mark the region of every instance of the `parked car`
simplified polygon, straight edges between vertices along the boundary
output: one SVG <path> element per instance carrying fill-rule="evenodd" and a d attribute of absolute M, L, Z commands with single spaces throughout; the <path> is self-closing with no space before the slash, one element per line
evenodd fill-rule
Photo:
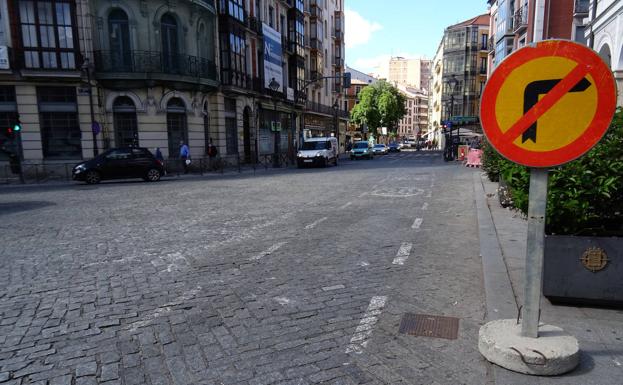
<path fill-rule="evenodd" d="M 364 157 L 368 159 L 373 159 L 374 155 L 373 150 L 370 145 L 367 141 L 359 141 L 354 143 L 352 150 L 350 152 L 350 159 L 352 160 Z"/>
<path fill-rule="evenodd" d="M 389 144 L 388 149 L 389 152 L 399 152 L 401 151 L 401 147 L 399 143 L 394 142 Z"/>
<path fill-rule="evenodd" d="M 165 172 L 163 163 L 155 158 L 153 154 L 146 148 L 137 148 L 113 148 L 101 154 L 90 160 L 77 164 L 72 171 L 72 179 L 78 181 L 84 181 L 89 184 L 96 184 L 103 180 L 118 179 L 141 178 L 146 181 L 157 182 Z"/>
<path fill-rule="evenodd" d="M 377 144 L 373 147 L 373 151 L 374 155 L 381 154 L 379 155 L 384 155 L 388 153 L 388 147 L 384 144 Z"/>
<path fill-rule="evenodd" d="M 334 137 L 319 137 L 306 139 L 302 144 L 300 149 L 297 154 L 297 166 L 300 168 L 306 166 L 318 166 L 325 167 L 331 162 L 337 166 L 338 164 L 338 140 Z"/>

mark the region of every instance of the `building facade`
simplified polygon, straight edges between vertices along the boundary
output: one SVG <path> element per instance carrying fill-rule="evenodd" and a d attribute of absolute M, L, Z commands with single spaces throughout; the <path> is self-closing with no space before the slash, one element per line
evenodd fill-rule
<path fill-rule="evenodd" d="M 344 59 L 344 23 L 343 0 L 122 0 L 7 0 L 0 5 L 0 120 L 6 124 L 19 118 L 23 127 L 21 137 L 24 163 L 69 163 L 94 156 L 97 152 L 117 146 L 137 146 L 160 149 L 165 158 L 178 158 L 180 142 L 188 143 L 192 157 L 204 157 L 210 140 L 216 145 L 221 156 L 238 158 L 241 162 L 253 162 L 276 153 L 292 156 L 301 140 L 309 136 L 345 134 L 348 115 L 343 89 Z M 7 159 L 3 151 L 0 160 Z"/>
<path fill-rule="evenodd" d="M 437 50 L 432 62 L 432 68 L 430 80 L 429 104 L 428 131 L 425 138 L 433 143 L 437 149 L 441 148 L 443 141 L 442 113 L 443 103 L 443 46 L 444 40 L 442 39 L 438 46 Z"/>
<path fill-rule="evenodd" d="M 426 135 L 428 130 L 428 91 L 398 84 L 397 88 L 405 97 L 405 114 L 398 124 L 397 135 L 399 139 L 414 139 L 418 137 L 422 137 Z"/>
<path fill-rule="evenodd" d="M 506 57 L 519 48 L 536 41 L 552 38 L 571 39 L 577 31 L 582 35 L 582 20 L 585 14 L 575 12 L 587 7 L 588 0 L 489 0 L 491 19 L 489 50 L 490 61 L 491 65 L 489 70 L 491 71 Z"/>
<path fill-rule="evenodd" d="M 479 115 L 480 97 L 486 81 L 489 25 L 489 14 L 483 14 L 458 24 L 445 28 L 443 40 L 443 59 L 441 84 L 442 94 L 441 121 L 457 117 L 475 118 Z M 474 129 L 478 129 L 475 124 Z"/>
<path fill-rule="evenodd" d="M 395 85 L 403 85 L 423 89 L 428 91 L 430 86 L 429 84 L 431 71 L 431 60 L 423 58 L 415 58 L 391 57 L 388 62 L 382 63 L 378 69 L 378 77 L 386 80 Z"/>
<path fill-rule="evenodd" d="M 216 118 L 217 104 L 216 94 L 219 86 L 216 62 L 216 8 L 212 1 L 180 1 L 173 4 L 163 1 L 146 1 L 130 0 L 115 2 L 103 0 L 92 0 L 89 5 L 92 18 L 92 28 L 81 33 L 92 38 L 93 51 L 88 58 L 99 95 L 100 118 L 95 120 L 102 126 L 101 140 L 104 148 L 134 146 L 160 149 L 165 157 L 176 158 L 179 154 L 180 142 L 188 143 L 192 157 L 204 156 L 209 136 L 209 128 L 216 125 L 209 118 Z"/>
<path fill-rule="evenodd" d="M 103 145 L 93 140 L 87 78 L 82 68 L 91 51 L 91 35 L 82 32 L 91 30 L 89 3 L 85 0 L 9 0 L 0 3 L 0 121 L 4 128 L 19 118 L 22 125 L 21 137 L 23 157 L 34 162 L 46 161 L 53 163 L 90 157 L 94 154 L 96 145 Z M 0 137 L 0 147 L 8 143 L 8 133 L 4 129 Z M 6 160 L 8 155 L 0 151 L 0 160 Z M 94 89 L 94 99 L 99 100 L 100 96 Z"/>
<path fill-rule="evenodd" d="M 588 46 L 598 52 L 604 61 L 609 65 L 613 72 L 617 83 L 618 94 L 617 105 L 623 107 L 623 2 L 614 0 L 590 1 L 587 0 L 583 1 L 576 1 L 574 11 L 575 20 L 585 15 L 586 24 L 575 23 L 576 30 L 575 31 L 576 40 L 582 41 L 582 33 Z"/>

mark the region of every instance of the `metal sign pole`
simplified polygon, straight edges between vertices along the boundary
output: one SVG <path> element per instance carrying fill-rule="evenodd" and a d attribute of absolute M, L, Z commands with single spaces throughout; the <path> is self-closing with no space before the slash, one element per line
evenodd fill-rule
<path fill-rule="evenodd" d="M 538 329 L 542 283 L 544 252 L 544 232 L 546 212 L 548 180 L 548 170 L 544 168 L 531 168 L 530 173 L 527 245 L 525 268 L 524 289 L 524 302 L 521 335 L 524 337 L 538 338 Z"/>

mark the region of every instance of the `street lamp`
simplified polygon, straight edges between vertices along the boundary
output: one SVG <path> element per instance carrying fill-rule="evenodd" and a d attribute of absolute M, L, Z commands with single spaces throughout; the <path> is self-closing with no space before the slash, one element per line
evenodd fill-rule
<path fill-rule="evenodd" d="M 339 157 L 340 151 L 340 147 L 339 128 L 338 115 L 339 103 L 337 98 L 336 98 L 334 103 L 332 107 L 333 107 L 334 111 L 334 127 L 336 135 L 338 146 L 337 152 Z"/>
<path fill-rule="evenodd" d="M 450 88 L 450 108 L 447 120 L 450 126 L 450 131 L 448 136 L 444 131 L 446 139 L 445 147 L 446 147 L 444 152 L 446 161 L 453 160 L 455 155 L 454 147 L 454 143 L 452 135 L 452 119 L 454 104 L 454 93 L 458 82 L 454 74 L 452 74 L 450 79 L 446 82 Z M 448 141 L 451 143 L 448 146 Z"/>
<path fill-rule="evenodd" d="M 274 102 L 274 106 L 275 120 L 272 127 L 274 131 L 274 148 L 273 163 L 273 167 L 277 168 L 280 167 L 279 152 L 280 137 L 280 133 L 277 129 L 278 116 L 277 113 L 277 98 L 273 95 Z M 273 76 L 269 84 L 269 88 L 275 93 L 280 87 L 280 85 Z"/>
<path fill-rule="evenodd" d="M 99 125 L 96 124 L 93 107 L 92 89 L 91 82 L 91 71 L 89 58 L 85 58 L 81 68 L 86 73 L 87 77 L 88 88 L 89 102 L 91 122 L 92 139 L 93 143 L 94 156 L 98 156 L 98 148 L 96 136 L 99 130 Z"/>

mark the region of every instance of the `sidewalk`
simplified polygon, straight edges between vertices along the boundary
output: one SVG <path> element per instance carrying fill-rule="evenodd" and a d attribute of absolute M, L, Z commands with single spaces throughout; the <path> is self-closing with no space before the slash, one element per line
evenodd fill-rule
<path fill-rule="evenodd" d="M 490 182 L 480 171 L 474 174 L 474 186 L 479 220 L 481 251 L 485 281 L 488 320 L 503 318 L 516 318 L 519 305 L 523 304 L 523 276 L 526 248 L 527 221 L 521 218 L 521 214 L 501 207 L 497 194 L 497 183 Z M 515 373 L 497 366 L 494 367 L 495 383 L 500 385 L 535 384 L 594 384 L 602 385 L 623 383 L 623 310 L 552 305 L 546 298 L 542 297 L 541 304 L 541 321 L 550 324 L 561 327 L 579 340 L 582 355 L 580 365 L 572 372 L 565 375 L 553 377 L 537 377 Z"/>

